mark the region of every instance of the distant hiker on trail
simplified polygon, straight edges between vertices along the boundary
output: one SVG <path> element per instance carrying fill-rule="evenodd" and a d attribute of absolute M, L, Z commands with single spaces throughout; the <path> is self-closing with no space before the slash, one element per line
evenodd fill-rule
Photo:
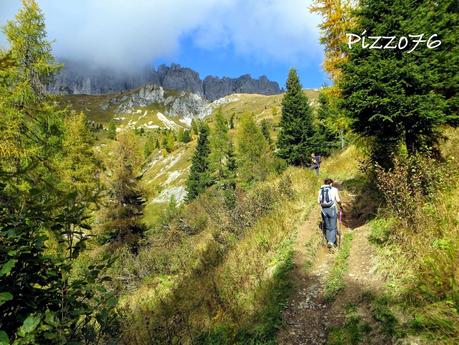
<path fill-rule="evenodd" d="M 319 176 L 320 164 L 320 158 L 321 158 L 319 154 L 312 153 L 311 156 L 311 164 L 310 168 L 316 171 L 316 176 Z"/>
<path fill-rule="evenodd" d="M 318 197 L 318 202 L 321 207 L 321 211 L 324 224 L 325 228 L 325 234 L 327 242 L 328 247 L 331 248 L 336 245 L 337 226 L 337 222 L 338 214 L 337 203 L 341 207 L 341 201 L 339 196 L 338 189 L 332 186 L 333 180 L 327 177 L 324 181 L 324 185 L 321 186 Z"/>

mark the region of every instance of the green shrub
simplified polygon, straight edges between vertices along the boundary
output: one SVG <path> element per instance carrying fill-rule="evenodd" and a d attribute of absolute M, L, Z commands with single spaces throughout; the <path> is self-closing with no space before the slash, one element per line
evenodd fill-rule
<path fill-rule="evenodd" d="M 378 218 L 371 222 L 371 232 L 369 236 L 369 240 L 373 243 L 381 245 L 385 243 L 389 240 L 390 236 L 393 232 L 394 224 L 394 220 L 390 218 L 387 219 L 383 218 Z"/>
<path fill-rule="evenodd" d="M 423 214 L 422 207 L 425 203 L 434 202 L 434 198 L 443 189 L 447 187 L 447 180 L 452 177 L 447 164 L 444 164 L 432 158 L 419 155 L 405 158 L 394 158 L 394 167 L 387 171 L 380 167 L 376 168 L 376 175 L 378 188 L 384 197 L 388 208 L 403 226 L 412 229 L 415 233 L 423 224 Z"/>

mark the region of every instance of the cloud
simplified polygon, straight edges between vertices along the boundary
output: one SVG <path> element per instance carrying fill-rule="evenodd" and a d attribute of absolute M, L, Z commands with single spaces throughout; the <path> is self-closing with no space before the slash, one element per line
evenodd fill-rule
<path fill-rule="evenodd" d="M 309 13 L 308 9 L 309 5 L 307 1 L 301 0 L 291 0 L 287 1 L 279 0 L 234 0 L 228 4 L 220 6 L 215 14 L 199 27 L 196 33 L 195 39 L 198 45 L 204 48 L 211 49 L 221 46 L 232 46 L 238 54 L 261 60 L 272 60 L 280 62 L 297 63 L 306 58 L 320 57 L 322 52 L 319 42 L 319 35 L 318 26 L 320 19 L 317 15 Z"/>
<path fill-rule="evenodd" d="M 180 51 L 180 39 L 187 35 L 199 47 L 210 50 L 222 47 L 232 47 L 237 54 L 261 61 L 271 60 L 292 63 L 321 53 L 317 32 L 318 17 L 308 13 L 308 2 L 303 0 L 153 0 L 37 0 L 45 15 L 49 40 L 55 40 L 53 45 L 56 56 L 120 68 L 130 68 L 146 64 L 158 58 L 163 58 L 172 56 Z M 0 0 L 0 23 L 4 24 L 6 20 L 11 18 L 19 6 L 19 0 Z"/>

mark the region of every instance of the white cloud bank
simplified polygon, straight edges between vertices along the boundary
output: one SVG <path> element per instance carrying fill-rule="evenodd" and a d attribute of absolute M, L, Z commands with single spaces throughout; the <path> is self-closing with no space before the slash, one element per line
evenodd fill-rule
<path fill-rule="evenodd" d="M 297 0 L 118 0 L 37 0 L 45 15 L 49 39 L 54 40 L 54 49 L 57 56 L 91 62 L 109 66 L 130 68 L 148 63 L 156 58 L 171 57 L 179 51 L 180 38 L 188 34 L 194 43 L 202 48 L 211 50 L 220 47 L 232 47 L 237 54 L 261 61 L 275 61 L 293 64 L 321 56 L 322 52 L 319 42 L 317 25 L 321 20 L 308 12 L 309 1 Z M 4 24 L 7 19 L 11 19 L 20 4 L 20 0 L 0 0 L 0 23 Z"/>

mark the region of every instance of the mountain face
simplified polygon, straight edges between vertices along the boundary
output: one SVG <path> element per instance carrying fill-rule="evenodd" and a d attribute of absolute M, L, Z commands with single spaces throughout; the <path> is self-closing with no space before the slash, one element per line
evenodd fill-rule
<path fill-rule="evenodd" d="M 200 78 L 198 73 L 189 68 L 184 68 L 177 64 L 173 64 L 169 67 L 162 65 L 159 67 L 157 73 L 159 77 L 160 85 L 165 89 L 177 90 L 182 91 L 186 91 L 203 96 L 205 96 L 203 90 L 202 82 Z"/>
<path fill-rule="evenodd" d="M 193 118 L 201 118 L 210 115 L 213 109 L 211 104 L 199 94 L 182 91 L 173 93 L 170 91 L 165 91 L 162 87 L 155 85 L 147 85 L 127 94 L 116 96 L 101 105 L 101 107 L 104 111 L 109 110 L 116 114 L 132 114 L 140 108 L 155 105 L 163 111 L 165 115 L 177 117 L 185 124 L 190 125 Z"/>
<path fill-rule="evenodd" d="M 203 86 L 204 93 L 207 99 L 211 100 L 215 100 L 233 93 L 246 93 L 257 94 L 272 95 L 279 94 L 281 91 L 277 82 L 272 82 L 265 76 L 260 77 L 258 80 L 252 78 L 247 74 L 235 79 L 225 77 L 221 78 L 209 76 L 204 79 Z"/>
<path fill-rule="evenodd" d="M 139 87 L 148 84 L 159 84 L 159 77 L 156 71 L 145 68 L 135 72 L 127 72 L 117 71 L 105 68 L 95 68 L 85 64 L 72 62 L 63 60 L 64 67 L 56 77 L 54 83 L 48 86 L 48 91 L 61 94 L 86 94 L 91 95 L 113 93 L 119 92 Z"/>
<path fill-rule="evenodd" d="M 250 93 L 268 95 L 272 95 L 281 93 L 278 83 L 274 82 L 263 76 L 258 79 L 254 79 L 248 74 L 235 78 L 207 76 L 203 81 L 197 72 L 189 68 L 184 68 L 177 64 L 169 66 L 161 65 L 157 70 L 146 68 L 133 72 L 124 72 L 112 70 L 105 68 L 96 68 L 86 65 L 69 61 L 63 61 L 64 67 L 60 74 L 56 77 L 54 83 L 49 86 L 48 90 L 53 93 L 68 94 L 87 94 L 92 95 L 122 92 L 149 84 L 160 86 L 166 89 L 191 92 L 212 101 L 233 93 Z"/>

